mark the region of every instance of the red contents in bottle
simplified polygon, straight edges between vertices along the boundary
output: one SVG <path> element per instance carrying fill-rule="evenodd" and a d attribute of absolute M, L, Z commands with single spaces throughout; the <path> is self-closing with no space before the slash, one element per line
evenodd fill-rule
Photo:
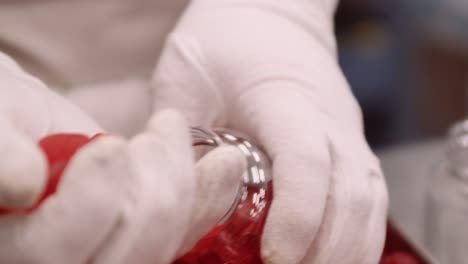
<path fill-rule="evenodd" d="M 380 264 L 417 264 L 421 263 L 416 258 L 409 254 L 407 253 L 397 252 L 388 256 L 384 256 L 381 261 Z"/>
<path fill-rule="evenodd" d="M 379 264 L 428 264 L 407 241 L 403 237 L 391 223 L 387 223 L 387 236 L 384 249 L 382 258 Z"/>
<path fill-rule="evenodd" d="M 38 143 L 40 148 L 44 151 L 48 162 L 48 180 L 46 183 L 46 187 L 38 200 L 31 208 L 23 209 L 16 209 L 0 208 L 0 215 L 15 213 L 15 214 L 22 213 L 27 213 L 37 209 L 44 200 L 49 196 L 55 193 L 60 180 L 61 175 L 63 172 L 69 161 L 78 149 L 99 136 L 99 135 L 90 138 L 86 136 L 78 134 L 55 134 L 44 138 Z"/>
<path fill-rule="evenodd" d="M 266 218 L 272 199 L 272 185 L 270 181 L 268 188 L 258 188 L 250 187 L 245 190 L 242 198 L 236 210 L 225 223 L 215 228 L 198 242 L 192 250 L 174 262 L 174 264 L 221 264 L 225 263 L 234 264 L 261 264 L 260 250 L 261 236 Z"/>

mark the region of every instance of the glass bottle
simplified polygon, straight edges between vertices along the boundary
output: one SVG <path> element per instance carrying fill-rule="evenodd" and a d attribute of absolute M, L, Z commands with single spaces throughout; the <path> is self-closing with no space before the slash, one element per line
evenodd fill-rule
<path fill-rule="evenodd" d="M 243 136 L 228 130 L 210 130 L 192 127 L 193 145 L 198 148 L 202 147 L 202 154 L 214 148 L 227 144 L 238 147 L 245 157 L 247 162 L 247 168 L 240 180 L 238 195 L 231 207 L 220 221 L 218 225 L 214 228 L 198 242 L 192 250 L 174 262 L 174 264 L 257 264 L 262 263 L 260 255 L 260 244 L 263 228 L 272 199 L 271 165 L 267 157 L 262 151 Z"/>
<path fill-rule="evenodd" d="M 468 227 L 466 226 L 468 222 L 468 120 L 456 124 L 450 130 L 446 154 L 436 167 L 430 180 L 426 195 L 426 243 L 428 248 L 431 252 L 441 263 L 460 264 L 465 264 L 468 260 Z"/>

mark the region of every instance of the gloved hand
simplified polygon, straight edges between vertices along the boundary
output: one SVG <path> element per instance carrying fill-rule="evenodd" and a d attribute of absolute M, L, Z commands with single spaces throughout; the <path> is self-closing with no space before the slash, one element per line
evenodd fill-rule
<path fill-rule="evenodd" d="M 211 152 L 194 165 L 190 136 L 184 119 L 175 111 L 164 111 L 152 118 L 143 132 L 128 140 L 114 136 L 103 136 L 90 143 L 78 151 L 67 166 L 56 193 L 44 201 L 38 209 L 30 214 L 0 216 L 0 263 L 98 263 L 163 263 L 167 263 L 174 258 L 180 249 L 189 248 L 221 218 L 234 199 L 241 174 L 245 168 L 244 159 L 235 147 L 224 147 Z M 38 139 L 50 133 L 75 132 L 90 135 L 100 132 L 100 128 L 77 109 L 47 89 L 43 84 L 24 73 L 12 60 L 2 56 L 0 60 L 0 106 L 2 135 L 0 145 L 3 156 L 0 165 L 0 207 L 21 208 L 29 207 L 41 193 L 46 177 L 45 157 L 35 144 Z"/>
<path fill-rule="evenodd" d="M 101 131 L 98 125 L 84 114 L 77 108 L 50 90 L 37 79 L 27 74 L 11 59 L 0 52 L 0 130 L 3 134 L 0 138 L 0 149 L 2 156 L 0 163 L 0 206 L 29 207 L 38 197 L 43 189 L 46 176 L 46 169 L 44 157 L 37 147 L 35 142 L 50 133 L 69 132 L 81 133 L 91 135 Z"/>
<path fill-rule="evenodd" d="M 230 127 L 249 135 L 266 150 L 273 162 L 274 199 L 267 220 L 262 241 L 262 257 L 266 263 L 283 264 L 308 263 L 340 263 L 373 264 L 378 262 L 384 243 L 388 199 L 386 187 L 379 163 L 365 141 L 360 111 L 337 64 L 332 19 L 335 1 L 293 1 L 281 2 L 266 0 L 194 0 L 190 5 L 169 38 L 153 77 L 154 109 L 173 107 L 183 111 L 193 125 Z"/>

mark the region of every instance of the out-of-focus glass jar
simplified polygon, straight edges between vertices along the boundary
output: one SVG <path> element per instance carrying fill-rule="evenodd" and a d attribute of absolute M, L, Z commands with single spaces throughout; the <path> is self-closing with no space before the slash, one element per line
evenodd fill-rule
<path fill-rule="evenodd" d="M 468 120 L 455 124 L 450 130 L 446 154 L 436 167 L 428 185 L 426 200 L 426 239 L 427 247 L 432 253 L 441 263 L 454 264 L 464 264 L 468 263 Z"/>

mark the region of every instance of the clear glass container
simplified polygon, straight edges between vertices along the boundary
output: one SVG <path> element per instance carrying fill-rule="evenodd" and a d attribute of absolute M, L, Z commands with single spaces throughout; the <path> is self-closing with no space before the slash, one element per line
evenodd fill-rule
<path fill-rule="evenodd" d="M 468 121 L 463 121 L 453 126 L 450 130 L 447 146 L 446 154 L 439 163 L 435 166 L 433 174 L 428 185 L 426 197 L 426 243 L 428 248 L 431 252 L 441 263 L 460 264 L 464 264 L 468 263 Z"/>
<path fill-rule="evenodd" d="M 197 128 L 192 128 L 193 144 L 196 148 L 198 155 L 202 155 L 213 148 L 226 144 L 236 146 L 244 156 L 247 162 L 247 167 L 239 182 L 239 189 L 237 197 L 230 208 L 226 208 L 226 214 L 213 229 L 198 242 L 192 250 L 174 262 L 174 264 L 261 264 L 260 249 L 261 236 L 266 218 L 272 199 L 271 165 L 266 155 L 256 146 L 240 134 L 225 130 L 212 130 Z"/>

